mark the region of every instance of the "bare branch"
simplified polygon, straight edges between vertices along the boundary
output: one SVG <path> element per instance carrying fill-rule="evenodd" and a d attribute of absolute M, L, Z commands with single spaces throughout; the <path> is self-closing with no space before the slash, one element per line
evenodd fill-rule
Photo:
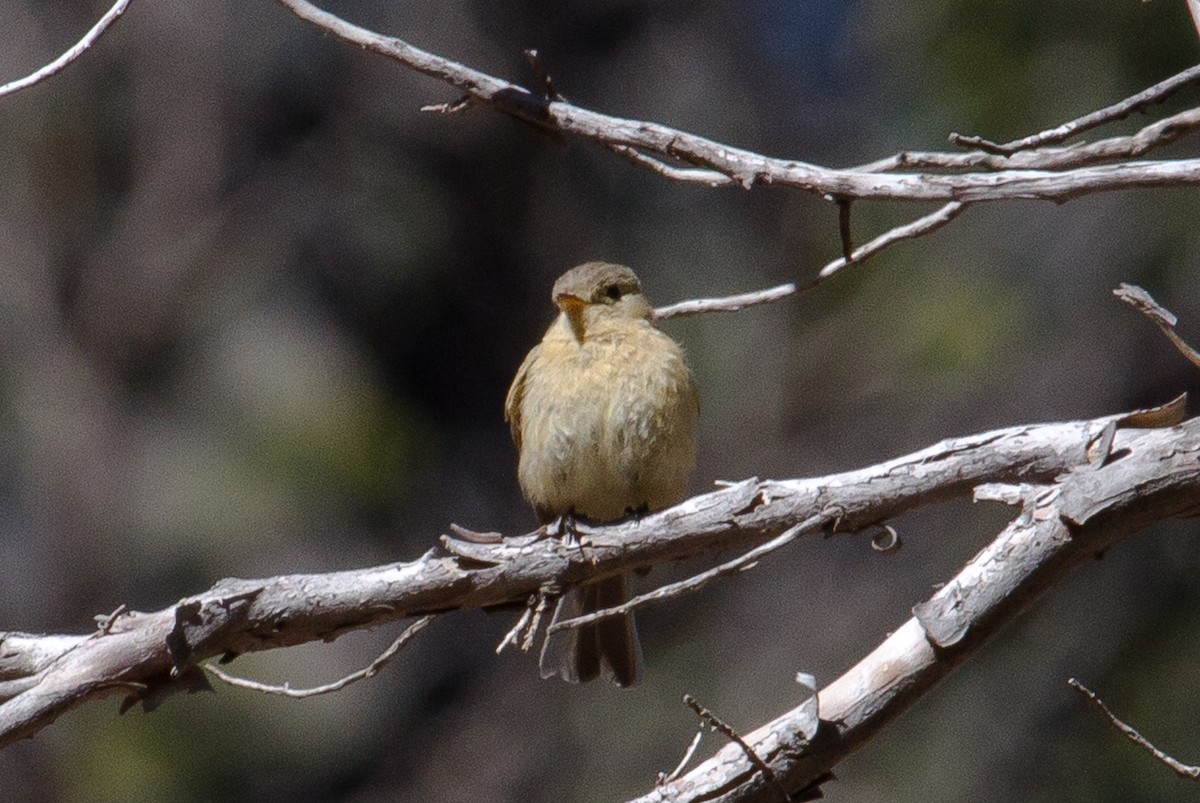
<path fill-rule="evenodd" d="M 950 142 L 965 147 L 974 147 L 989 153 L 1007 156 L 1017 152 L 1059 143 L 1079 134 L 1111 122 L 1124 119 L 1134 113 L 1154 104 L 1161 103 L 1174 93 L 1192 83 L 1200 82 L 1200 64 L 1112 105 L 1042 132 L 1002 144 L 997 144 L 979 137 L 950 134 Z M 1190 6 L 1195 9 L 1196 0 L 1189 0 Z"/>
<path fill-rule="evenodd" d="M 496 648 L 496 654 L 500 654 L 506 646 L 510 643 L 519 647 L 522 652 L 528 652 L 532 646 L 541 621 L 551 601 L 557 597 L 542 589 L 537 595 L 531 597 L 522 615 Z"/>
<path fill-rule="evenodd" d="M 943 227 L 967 209 L 968 204 L 956 201 L 947 204 L 930 214 L 909 223 L 890 230 L 861 246 L 852 253 L 849 261 L 844 258 L 838 258 L 827 264 L 818 274 L 818 280 L 827 279 L 848 265 L 860 263 L 899 242 L 921 236 Z"/>
<path fill-rule="evenodd" d="M 1136 745 L 1144 749 L 1158 760 L 1166 765 L 1181 778 L 1192 780 L 1200 780 L 1200 766 L 1184 764 L 1156 747 L 1131 726 L 1120 720 L 1096 694 L 1075 678 L 1070 678 L 1067 683 L 1077 690 L 1106 716 L 1115 729 Z"/>
<path fill-rule="evenodd" d="M 25 77 L 10 82 L 0 86 L 0 97 L 11 94 L 31 86 L 58 73 L 80 56 L 97 41 L 102 34 L 123 14 L 131 0 L 118 0 L 77 43 L 53 61 Z"/>
<path fill-rule="evenodd" d="M 914 615 L 865 658 L 817 694 L 819 717 L 801 705 L 743 737 L 753 753 L 768 763 L 784 788 L 791 792 L 808 789 L 825 777 L 834 765 L 870 739 L 1010 621 L 1035 598 L 1058 583 L 1072 568 L 1090 561 L 1120 539 L 1148 524 L 1148 508 L 1170 517 L 1196 514 L 1195 494 L 1200 485 L 1200 419 L 1168 430 L 1118 430 L 1110 450 L 1121 457 L 1074 469 L 1028 499 L 1020 515 L 930 599 L 914 608 Z M 673 782 L 659 786 L 637 800 L 641 803 L 693 803 L 697 801 L 763 801 L 773 799 L 760 770 L 737 745 L 730 745 Z M 1169 488 L 1161 481 L 1178 470 L 1189 474 L 1193 488 Z M 1165 437 L 1144 439 L 1151 432 Z"/>
<path fill-rule="evenodd" d="M 428 113 L 450 115 L 459 113 L 467 110 L 472 106 L 473 101 L 470 95 L 464 95 L 451 102 L 427 105 L 420 107 L 420 111 Z"/>
<path fill-rule="evenodd" d="M 1123 414 L 1085 421 L 1015 427 L 948 441 L 878 465 L 821 478 L 741 482 L 633 521 L 578 528 L 589 544 L 585 559 L 576 548 L 538 532 L 490 543 L 442 537 L 449 556 L 427 553 L 416 561 L 342 572 L 223 580 L 207 591 L 156 612 L 127 611 L 87 637 L 1 634 L 0 747 L 34 734 L 75 705 L 110 694 L 131 692 L 138 698 L 196 688 L 197 664 L 212 656 L 274 649 L 317 640 L 331 640 L 348 631 L 417 616 L 525 602 L 545 588 L 561 589 L 677 559 L 762 544 L 803 522 L 803 531 L 826 535 L 861 531 L 916 507 L 968 495 L 979 483 L 1061 483 L 1066 488 L 1126 471 L 1143 483 L 1134 492 L 1107 487 L 1094 504 L 1118 506 L 1104 520 L 1132 526 L 1119 507 L 1140 498 L 1138 525 L 1180 514 L 1174 494 L 1181 493 L 1193 509 L 1200 492 L 1200 418 L 1170 429 L 1128 429 L 1122 422 L 1147 419 Z M 952 634 L 969 619 L 952 609 L 922 619 L 929 637 L 953 646 Z M 1150 415 L 1159 428 L 1179 423 L 1181 406 Z M 1006 595 L 1008 586 L 970 585 L 963 579 L 960 588 Z M 1087 513 L 1072 509 L 1073 520 L 1086 530 Z M 879 716 L 891 717 L 899 701 L 881 707 Z M 768 761 L 774 752 L 747 738 Z M 988 569 L 996 583 L 1014 576 Z M 1016 611 L 998 603 L 1002 621 Z M 1074 541 L 1071 549 L 1088 549 L 1089 540 Z M 1054 571 L 1037 575 L 1052 583 Z"/>
<path fill-rule="evenodd" d="M 1193 365 L 1200 368 L 1200 354 L 1175 332 L 1177 321 L 1176 316 L 1156 302 L 1148 292 L 1139 286 L 1123 283 L 1112 292 L 1122 301 L 1129 304 L 1153 321 L 1173 344 Z"/>
<path fill-rule="evenodd" d="M 946 225 L 966 210 L 969 205 L 961 202 L 952 202 L 931 213 L 907 224 L 896 227 L 878 236 L 852 252 L 848 261 L 844 258 L 835 259 L 822 268 L 816 278 L 799 287 L 791 283 L 761 291 L 722 298 L 691 300 L 656 309 L 655 316 L 659 320 L 681 315 L 717 311 L 736 311 L 751 305 L 776 301 L 794 294 L 809 291 L 849 265 L 860 264 L 898 243 L 930 233 Z M 848 244 L 848 214 L 842 214 L 843 244 Z M 847 211 L 850 205 L 844 204 L 840 208 Z"/>
<path fill-rule="evenodd" d="M 963 153 L 908 151 L 854 168 L 856 172 L 877 173 L 894 171 L 902 168 L 910 170 L 974 170 L 993 171 L 1016 170 L 1057 170 L 1138 157 L 1153 149 L 1162 147 L 1200 129 L 1200 109 L 1190 109 L 1147 125 L 1134 134 L 1108 138 L 1091 143 L 1082 143 L 1066 146 L 1017 151 L 1006 156 L 980 150 Z M 992 144 L 994 148 L 1008 147 Z"/>
<path fill-rule="evenodd" d="M 536 605 L 536 597 L 531 597 L 529 602 L 522 614 L 514 625 L 507 633 L 495 649 L 496 654 L 500 654 L 509 644 L 515 645 L 522 640 L 524 635 L 532 621 Z"/>
<path fill-rule="evenodd" d="M 68 652 L 92 637 L 85 635 L 41 635 L 12 632 L 0 633 L 0 681 L 37 675 Z"/>
<path fill-rule="evenodd" d="M 853 252 L 853 244 L 851 228 L 851 202 L 846 199 L 840 199 L 836 201 L 838 207 L 839 227 L 839 232 L 842 248 L 843 259 L 850 262 Z"/>
<path fill-rule="evenodd" d="M 683 770 L 690 761 L 701 741 L 705 731 L 705 725 L 702 721 L 700 726 L 689 745 L 680 761 L 670 773 L 660 773 L 659 778 L 659 784 L 674 780 L 681 774 Z"/>
<path fill-rule="evenodd" d="M 675 166 L 645 155 L 633 147 L 613 144 L 608 146 L 611 150 L 637 165 L 651 170 L 670 179 L 685 183 L 699 183 L 710 187 L 735 186 L 736 182 L 728 176 L 715 170 L 700 168 Z"/>
<path fill-rule="evenodd" d="M 763 290 L 726 297 L 688 300 L 655 309 L 654 317 L 659 320 L 680 316 L 711 312 L 733 312 L 752 306 L 777 301 L 796 293 L 798 288 L 792 282 Z"/>
<path fill-rule="evenodd" d="M 790 543 L 799 536 L 820 527 L 825 521 L 825 516 L 816 516 L 789 528 L 783 533 L 736 558 L 681 581 L 663 586 L 651 592 L 634 597 L 618 606 L 598 610 L 588 614 L 557 622 L 548 627 L 547 634 L 567 629 L 573 629 L 603 619 L 628 613 L 652 602 L 663 601 L 699 590 L 715 579 L 752 568 L 764 556 Z"/>
<path fill-rule="evenodd" d="M 930 173 L 897 174 L 888 172 L 834 169 L 800 161 L 769 157 L 655 123 L 612 117 L 548 97 L 422 50 L 394 37 L 387 37 L 349 23 L 302 0 L 276 0 L 299 17 L 359 47 L 384 56 L 454 86 L 485 106 L 558 133 L 583 137 L 608 146 L 635 149 L 641 158 L 621 154 L 665 176 L 678 177 L 670 164 L 650 165 L 645 158 L 680 162 L 725 176 L 740 186 L 782 185 L 821 195 L 835 201 L 862 199 L 919 201 L 972 202 L 1024 199 L 1064 201 L 1086 194 L 1139 187 L 1200 185 L 1200 159 L 1131 161 L 1061 170 L 1051 169 L 1064 163 L 1112 158 L 1113 153 L 1137 154 L 1196 129 L 1195 115 L 1163 122 L 1135 144 L 1123 137 L 1097 151 L 1097 146 L 1079 146 L 1078 156 L 1070 149 L 1022 152 L 1009 157 L 1002 169 L 956 174 Z M 727 184 L 708 174 L 688 174 L 683 179 Z M 998 158 L 981 151 L 975 159 Z M 958 159 L 962 155 L 945 154 L 945 160 Z"/>
<path fill-rule="evenodd" d="M 685 704 L 713 729 L 719 732 L 742 749 L 743 753 L 755 766 L 761 774 L 768 787 L 779 801 L 783 803 L 789 803 L 791 797 L 781 785 L 773 770 L 734 729 L 701 704 L 691 694 L 685 694 L 683 698 Z"/>
<path fill-rule="evenodd" d="M 329 684 L 303 689 L 292 688 L 289 684 L 277 685 L 267 684 L 230 675 L 211 662 L 199 664 L 203 669 L 229 685 L 265 693 L 300 699 L 336 692 L 358 681 L 373 677 L 414 637 L 435 618 L 427 615 L 406 628 L 398 638 L 368 666 Z"/>

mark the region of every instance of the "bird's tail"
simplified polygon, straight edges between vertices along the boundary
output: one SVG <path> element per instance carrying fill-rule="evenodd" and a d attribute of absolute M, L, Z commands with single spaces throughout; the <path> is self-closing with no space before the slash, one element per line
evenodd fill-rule
<path fill-rule="evenodd" d="M 632 613 L 611 617 L 564 632 L 559 632 L 547 637 L 540 656 L 541 677 L 547 678 L 556 674 L 571 683 L 588 682 L 601 676 L 623 687 L 636 683 L 642 671 L 642 656 Z M 620 605 L 627 599 L 627 578 L 621 575 L 604 579 L 568 592 L 558 601 L 552 623 Z"/>

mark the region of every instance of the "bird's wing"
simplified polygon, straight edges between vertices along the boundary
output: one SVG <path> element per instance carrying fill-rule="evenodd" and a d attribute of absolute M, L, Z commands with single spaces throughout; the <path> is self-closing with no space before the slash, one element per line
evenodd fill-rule
<path fill-rule="evenodd" d="M 505 420 L 509 422 L 513 440 L 519 452 L 521 447 L 521 420 L 526 378 L 530 367 L 538 358 L 542 346 L 538 344 L 528 353 L 520 366 L 508 391 L 505 403 Z"/>

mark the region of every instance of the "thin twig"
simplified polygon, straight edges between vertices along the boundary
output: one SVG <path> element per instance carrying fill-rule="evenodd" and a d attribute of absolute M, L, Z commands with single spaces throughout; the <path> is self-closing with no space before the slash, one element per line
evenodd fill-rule
<path fill-rule="evenodd" d="M 1113 121 L 1124 119 L 1133 113 L 1153 104 L 1160 103 L 1180 89 L 1191 83 L 1200 81 L 1200 65 L 1197 65 L 1121 101 L 1050 129 L 1006 143 L 998 144 L 975 136 L 950 135 L 951 142 L 964 147 L 975 147 L 993 154 L 1008 155 L 1020 151 L 1062 142 L 1071 137 Z M 1196 0 L 1189 0 L 1189 6 L 1195 20 Z M 1196 21 L 1200 33 L 1200 20 Z"/>
<path fill-rule="evenodd" d="M 1156 302 L 1148 292 L 1139 286 L 1123 283 L 1112 292 L 1122 301 L 1132 306 L 1156 324 L 1172 343 L 1193 365 L 1200 368 L 1200 354 L 1177 334 L 1175 329 L 1178 319 L 1174 314 Z"/>
<path fill-rule="evenodd" d="M 852 258 L 853 252 L 853 244 L 851 228 L 851 201 L 848 199 L 841 199 L 837 200 L 839 223 L 839 232 L 842 249 L 843 259 L 849 262 Z"/>
<path fill-rule="evenodd" d="M 534 642 L 535 637 L 541 621 L 548 607 L 552 595 L 542 588 L 537 595 L 537 604 L 533 614 L 532 620 L 526 630 L 520 648 L 522 652 L 529 652 Z"/>
<path fill-rule="evenodd" d="M 211 663 L 199 664 L 207 671 L 227 684 L 260 692 L 301 699 L 336 692 L 358 681 L 373 677 L 414 637 L 434 619 L 433 615 L 426 615 L 412 624 L 382 653 L 368 666 L 329 684 L 303 689 L 293 689 L 288 684 L 278 685 L 267 684 L 230 675 Z"/>
<path fill-rule="evenodd" d="M 828 278 L 850 264 L 858 264 L 891 246 L 899 242 L 927 234 L 946 225 L 963 212 L 969 206 L 966 202 L 952 201 L 930 214 L 906 224 L 890 230 L 859 247 L 851 255 L 851 259 L 847 260 L 843 257 L 834 260 L 821 269 L 818 275 L 818 280 L 823 280 Z"/>
<path fill-rule="evenodd" d="M 887 173 L 900 170 L 977 171 L 1055 170 L 1059 171 L 1105 162 L 1115 162 L 1140 157 L 1149 151 L 1169 144 L 1200 129 L 1200 109 L 1192 108 L 1146 125 L 1133 134 L 1111 137 L 1091 142 L 1082 142 L 1070 145 L 1017 151 L 1007 156 L 981 149 L 963 153 L 906 151 L 848 169 L 853 174 Z M 990 144 L 993 149 L 1004 146 Z"/>
<path fill-rule="evenodd" d="M 470 95 L 462 95 L 454 101 L 427 105 L 420 107 L 421 112 L 450 115 L 462 112 L 466 110 L 472 106 L 474 102 Z"/>
<path fill-rule="evenodd" d="M 0 86 L 0 97 L 20 91 L 56 74 L 80 56 L 97 41 L 102 34 L 124 13 L 131 0 L 118 0 L 77 43 L 53 61 L 28 75 Z"/>
<path fill-rule="evenodd" d="M 968 171 L 996 172 L 1027 170 L 1049 170 L 1060 171 L 1105 162 L 1118 162 L 1142 156 L 1149 151 L 1169 144 L 1200 129 L 1200 109 L 1192 108 L 1149 124 L 1132 134 L 1064 146 L 1018 151 L 1006 156 L 977 149 L 964 153 L 906 151 L 848 169 L 853 174 L 887 173 L 903 169 L 909 170 Z"/>
<path fill-rule="evenodd" d="M 773 770 L 732 727 L 728 725 L 706 708 L 700 705 L 692 695 L 686 693 L 683 698 L 685 704 L 695 712 L 699 717 L 740 747 L 749 760 L 761 773 L 765 781 L 783 803 L 789 803 L 791 798 L 780 782 Z"/>
<path fill-rule="evenodd" d="M 507 633 L 495 649 L 495 653 L 498 655 L 510 644 L 516 644 L 521 637 L 525 627 L 529 624 L 532 619 L 536 603 L 536 596 L 531 596 L 522 614 L 514 625 Z"/>
<path fill-rule="evenodd" d="M 536 594 L 530 596 L 524 611 L 516 623 L 508 632 L 496 648 L 496 654 L 500 654 L 507 645 L 512 644 L 519 647 L 522 652 L 528 652 L 532 646 L 537 629 L 548 606 L 551 595 L 543 588 Z"/>
<path fill-rule="evenodd" d="M 861 263 L 900 242 L 922 236 L 945 226 L 963 212 L 970 205 L 962 202 L 950 202 L 932 213 L 909 223 L 892 229 L 873 239 L 852 252 L 850 262 L 843 257 L 830 262 L 820 271 L 815 279 L 801 286 L 790 283 L 760 291 L 720 298 L 690 300 L 655 309 L 655 319 L 662 320 L 676 316 L 718 311 L 736 311 L 752 305 L 773 302 L 794 294 L 807 292 L 848 265 Z M 842 221 L 843 245 L 848 232 L 846 215 L 839 215 Z M 844 203 L 840 208 L 845 210 L 850 206 Z"/>
<path fill-rule="evenodd" d="M 637 165 L 648 169 L 670 179 L 685 183 L 700 183 L 711 187 L 730 186 L 737 186 L 737 182 L 721 172 L 704 168 L 674 166 L 646 155 L 631 146 L 610 144 L 609 149 Z"/>
<path fill-rule="evenodd" d="M 725 297 L 687 300 L 655 309 L 654 316 L 658 321 L 674 317 L 711 312 L 733 312 L 752 306 L 777 301 L 796 293 L 797 287 L 793 282 L 762 290 Z"/>
<path fill-rule="evenodd" d="M 678 778 L 693 756 L 704 735 L 706 724 L 702 721 L 699 728 L 694 736 L 680 761 L 674 769 L 669 773 L 660 773 L 658 780 L 658 785 L 668 783 Z"/>
<path fill-rule="evenodd" d="M 1196 780 L 1200 779 L 1200 766 L 1196 766 L 1185 764 L 1165 753 L 1156 747 L 1131 726 L 1119 719 L 1115 715 L 1097 695 L 1075 678 L 1070 678 L 1067 683 L 1083 695 L 1108 718 L 1113 727 L 1125 736 L 1132 742 L 1150 753 L 1158 760 L 1165 764 L 1181 778 Z"/>
<path fill-rule="evenodd" d="M 566 100 L 555 87 L 549 74 L 541 60 L 539 53 L 536 49 L 525 49 L 523 53 L 535 76 L 542 86 L 543 96 L 548 100 Z"/>
<path fill-rule="evenodd" d="M 1066 146 L 1017 151 L 1009 155 L 996 154 L 981 149 L 963 153 L 909 151 L 856 168 L 868 172 L 887 172 L 903 167 L 909 170 L 969 170 L 1008 171 L 1025 169 L 1061 170 L 1110 161 L 1126 160 L 1141 156 L 1153 149 L 1165 146 L 1200 129 L 1200 109 L 1192 108 L 1146 125 L 1133 134 L 1110 137 L 1092 142 L 1082 142 Z"/>
<path fill-rule="evenodd" d="M 824 517 L 816 516 L 792 526 L 776 537 L 748 551 L 739 557 L 679 582 L 669 584 L 642 595 L 637 596 L 618 606 L 603 609 L 581 616 L 556 622 L 547 629 L 547 634 L 578 627 L 592 622 L 626 613 L 650 603 L 675 597 L 698 590 L 714 579 L 752 567 L 762 557 L 786 545 L 808 530 L 824 522 Z"/>
<path fill-rule="evenodd" d="M 122 603 L 114 610 L 110 614 L 99 615 L 95 617 L 99 634 L 104 635 L 109 634 L 119 618 L 123 615 L 127 615 L 128 609 L 126 604 Z"/>

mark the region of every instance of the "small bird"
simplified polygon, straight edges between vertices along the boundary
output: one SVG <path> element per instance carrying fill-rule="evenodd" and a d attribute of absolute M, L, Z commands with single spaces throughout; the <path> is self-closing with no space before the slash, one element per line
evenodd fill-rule
<path fill-rule="evenodd" d="M 664 508 L 682 500 L 694 462 L 698 396 L 680 345 L 653 326 L 653 310 L 630 267 L 591 261 L 566 271 L 554 284 L 551 297 L 561 313 L 523 361 L 508 392 L 504 409 L 519 453 L 518 480 L 523 493 L 543 524 L 578 517 L 600 523 Z M 640 653 L 632 614 L 602 620 L 549 638 L 539 659 L 543 678 L 558 674 L 570 682 L 584 682 L 603 676 L 624 687 L 635 683 L 640 673 Z M 626 576 L 615 576 L 575 589 L 558 601 L 554 621 L 619 605 L 628 597 Z"/>

